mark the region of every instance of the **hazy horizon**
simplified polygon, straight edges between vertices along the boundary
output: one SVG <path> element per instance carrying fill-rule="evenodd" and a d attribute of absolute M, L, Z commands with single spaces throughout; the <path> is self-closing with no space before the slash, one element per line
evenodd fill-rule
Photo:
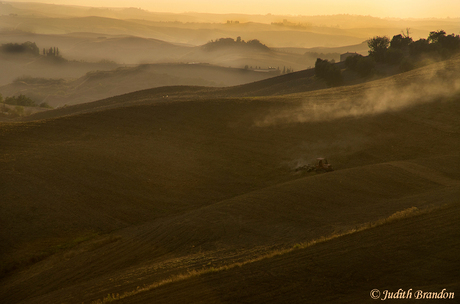
<path fill-rule="evenodd" d="M 192 2 L 183 0 L 161 0 L 153 2 L 144 0 L 96 0 L 92 1 L 86 0 L 41 0 L 9 1 L 4 2 L 26 2 L 95 7 L 133 7 L 155 12 L 186 13 L 186 12 L 205 13 L 228 14 L 234 13 L 241 14 L 263 14 L 304 16 L 345 14 L 370 16 L 382 18 L 460 18 L 460 1 L 456 0 L 425 1 L 409 0 L 376 0 L 371 2 L 363 0 L 342 1 L 338 0 L 311 1 L 291 0 L 281 1 L 243 0 L 219 2 L 204 0 L 197 0 Z"/>

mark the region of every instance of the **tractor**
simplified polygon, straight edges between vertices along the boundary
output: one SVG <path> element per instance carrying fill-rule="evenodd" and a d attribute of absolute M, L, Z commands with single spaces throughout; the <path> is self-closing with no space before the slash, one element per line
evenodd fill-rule
<path fill-rule="evenodd" d="M 317 158 L 315 167 L 315 171 L 318 173 L 325 172 L 329 172 L 334 171 L 334 170 L 331 164 L 328 163 L 327 159 L 323 158 Z"/>
<path fill-rule="evenodd" d="M 298 171 L 314 172 L 318 173 L 329 172 L 334 171 L 332 165 L 328 163 L 327 159 L 323 158 L 317 158 L 316 162 L 317 163 L 313 165 L 311 164 L 304 165 L 296 168 L 295 170 Z"/>

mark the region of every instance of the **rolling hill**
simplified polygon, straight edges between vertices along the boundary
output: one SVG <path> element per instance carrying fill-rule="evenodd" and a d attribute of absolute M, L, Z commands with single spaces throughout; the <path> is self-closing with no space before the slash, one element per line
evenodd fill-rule
<path fill-rule="evenodd" d="M 274 51 L 269 53 L 263 52 L 256 48 L 247 48 L 246 50 L 227 48 L 217 52 L 204 52 L 202 46 L 212 40 L 215 36 L 196 45 L 178 42 L 174 43 L 168 42 L 171 36 L 175 35 L 174 31 L 167 35 L 154 38 L 131 35 L 127 33 L 116 34 L 104 32 L 101 28 L 101 32 L 85 31 L 74 32 L 63 34 L 40 34 L 17 30 L 6 30 L 0 33 L 0 44 L 11 43 L 22 43 L 29 41 L 36 43 L 40 50 L 58 46 L 62 56 L 69 60 L 93 62 L 108 61 L 114 61 L 120 64 L 169 63 L 182 63 L 197 62 L 213 64 L 228 67 L 242 68 L 246 65 L 266 68 L 270 66 L 291 67 L 297 70 L 304 69 L 314 65 L 315 58 L 311 58 L 296 54 L 291 54 L 280 51 Z M 237 38 L 238 33 L 217 32 L 218 38 L 227 37 Z M 108 21 L 102 20 L 100 22 L 104 28 L 113 26 Z M 259 33 L 251 33 L 251 37 L 258 37 Z M 267 34 L 260 33 L 264 40 Z M 356 46 L 351 46 L 349 50 L 354 50 Z M 80 20 L 84 24 L 88 23 L 84 20 Z M 348 48 L 345 46 L 339 49 Z"/>
<path fill-rule="evenodd" d="M 190 274 L 188 278 L 177 277 L 173 282 L 166 282 L 159 286 L 151 285 L 139 290 L 134 289 L 117 303 L 147 303 L 151 301 L 158 303 L 169 303 L 173 301 L 187 301 L 191 303 L 200 303 L 204 298 L 207 303 L 233 303 L 237 302 L 252 303 L 315 303 L 371 303 L 376 300 L 370 297 L 370 292 L 377 289 L 377 300 L 394 300 L 384 293 L 396 294 L 399 289 L 412 297 L 408 299 L 397 299 L 403 303 L 412 303 L 415 299 L 438 303 L 455 300 L 456 292 L 460 286 L 458 278 L 459 264 L 455 262 L 460 250 L 458 227 L 459 205 L 455 204 L 443 209 L 419 216 L 392 223 L 334 239 L 305 248 L 251 262 L 246 264 L 220 268 L 200 274 Z M 435 299 L 433 293 L 445 295 L 445 299 Z M 112 298 L 117 299 L 117 294 Z"/>
<path fill-rule="evenodd" d="M 281 73 L 277 70 L 264 71 L 260 72 L 253 70 L 222 67 L 208 64 L 174 64 L 146 64 L 133 67 L 121 67 L 111 70 L 96 70 L 88 72 L 83 76 L 73 80 L 46 78 L 40 77 L 36 78 L 25 76 L 15 79 L 12 83 L 0 87 L 0 93 L 4 96 L 16 96 L 22 94 L 26 95 L 39 103 L 46 102 L 53 107 L 58 107 L 89 102 L 113 96 L 154 87 L 186 85 L 217 87 L 237 85 L 253 82 L 272 77 Z"/>
<path fill-rule="evenodd" d="M 1 262 L 2 270 L 0 297 L 9 303 L 85 303 L 122 296 L 121 303 L 181 302 L 234 303 L 367 302 L 372 289 L 419 289 L 427 291 L 458 290 L 458 216 L 460 185 L 460 148 L 458 119 L 460 112 L 460 58 L 370 82 L 336 88 L 308 90 L 305 81 L 312 71 L 303 71 L 238 86 L 222 88 L 176 86 L 145 90 L 32 115 L 21 121 L 0 123 Z M 320 157 L 327 157 L 337 170 L 326 174 L 300 172 L 295 169 Z"/>
<path fill-rule="evenodd" d="M 415 38 L 426 37 L 433 28 L 441 28 L 450 33 L 458 30 L 459 18 L 431 19 L 408 19 L 378 18 L 370 16 L 350 15 L 328 15 L 318 16 L 265 14 L 265 15 L 195 13 L 189 12 L 180 14 L 152 12 L 136 8 L 101 7 L 101 8 L 40 3 L 3 1 L 0 5 L 0 10 L 4 16 L 0 16 L 0 26 L 7 28 L 16 28 L 39 33 L 57 33 L 61 34 L 81 31 L 100 32 L 139 36 L 196 45 L 201 45 L 217 37 L 234 37 L 241 36 L 246 40 L 258 38 L 263 40 L 272 47 L 295 47 L 340 46 L 358 43 L 376 35 L 393 35 L 403 29 L 410 28 Z M 111 27 L 103 26 L 101 21 L 110 19 Z M 86 24 L 74 21 L 80 20 L 87 20 Z M 89 20 L 88 16 L 97 17 Z M 257 33 L 257 37 L 250 33 Z"/>

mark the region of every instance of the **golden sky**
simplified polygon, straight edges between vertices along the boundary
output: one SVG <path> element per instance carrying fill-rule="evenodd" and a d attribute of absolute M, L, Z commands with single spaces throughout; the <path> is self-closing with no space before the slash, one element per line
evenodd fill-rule
<path fill-rule="evenodd" d="M 371 15 L 377 17 L 422 18 L 431 18 L 460 17 L 460 0 L 224 0 L 107 0 L 23 0 L 19 2 L 35 2 L 104 7 L 137 7 L 151 11 L 180 13 L 185 12 L 230 13 L 259 14 L 265 14 L 318 15 L 343 14 Z M 9 2 L 16 2 L 15 0 Z"/>

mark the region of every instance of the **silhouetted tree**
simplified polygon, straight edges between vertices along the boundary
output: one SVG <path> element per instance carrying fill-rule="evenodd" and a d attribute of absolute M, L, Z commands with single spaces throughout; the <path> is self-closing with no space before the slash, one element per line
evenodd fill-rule
<path fill-rule="evenodd" d="M 43 49 L 43 53 L 45 56 L 58 57 L 62 60 L 62 58 L 60 56 L 60 52 L 58 47 L 51 47 L 47 50 Z"/>
<path fill-rule="evenodd" d="M 416 41 L 415 41 L 409 45 L 409 52 L 411 56 L 416 57 L 420 56 L 420 55 L 425 53 L 425 54 L 431 51 L 430 44 L 428 40 L 422 38 Z"/>
<path fill-rule="evenodd" d="M 407 34 L 402 35 L 402 34 L 397 35 L 393 36 L 393 37 L 390 43 L 390 46 L 386 52 L 385 57 L 385 62 L 392 64 L 400 64 L 405 57 L 409 54 L 409 47 L 413 42 L 412 38 L 409 35 L 409 29 L 407 29 Z"/>
<path fill-rule="evenodd" d="M 446 59 L 450 57 L 454 54 L 460 51 L 460 36 L 452 34 L 450 35 L 446 35 L 446 31 L 440 30 L 438 31 L 431 31 L 427 39 L 420 39 L 414 42 L 409 45 L 409 51 L 410 55 L 416 59 L 422 55 L 433 57 L 438 57 L 444 59 Z"/>
<path fill-rule="evenodd" d="M 377 62 L 399 65 L 399 71 L 408 71 L 416 66 L 416 62 L 425 57 L 429 57 L 436 60 L 449 58 L 460 51 L 460 36 L 452 34 L 448 36 L 444 30 L 433 31 L 429 34 L 427 39 L 420 39 L 414 42 L 409 35 L 409 29 L 406 29 L 406 33 L 393 36 L 391 43 L 387 37 L 374 37 L 368 41 L 369 51 L 369 55 Z M 356 69 L 356 65 L 358 61 L 362 64 L 366 63 L 360 59 L 356 59 L 356 62 L 349 62 L 347 67 L 351 69 Z"/>
<path fill-rule="evenodd" d="M 407 37 L 400 34 L 393 36 L 393 37 L 390 43 L 390 48 L 395 49 L 404 50 L 402 49 L 407 49 L 409 46 L 413 41 L 411 37 Z"/>
<path fill-rule="evenodd" d="M 389 64 L 395 65 L 399 64 L 403 60 L 405 56 L 403 51 L 400 49 L 390 48 L 386 51 L 385 56 L 385 62 Z"/>
<path fill-rule="evenodd" d="M 434 31 L 430 32 L 430 33 L 427 40 L 428 40 L 429 43 L 436 43 L 440 42 L 446 35 L 446 32 L 443 30 L 439 30 L 441 31 Z"/>
<path fill-rule="evenodd" d="M 362 77 L 367 77 L 373 75 L 375 71 L 375 61 L 370 57 L 365 57 L 359 54 L 356 55 L 347 57 L 345 61 L 345 66 L 351 70 L 357 73 Z"/>
<path fill-rule="evenodd" d="M 16 97 L 17 96 L 6 97 L 4 102 L 7 104 L 13 105 L 24 106 L 36 106 L 36 104 L 33 100 L 22 94 L 20 94 L 20 95 Z"/>
<path fill-rule="evenodd" d="M 331 63 L 327 60 L 323 60 L 319 58 L 317 58 L 317 60 L 315 64 L 315 75 L 319 78 L 325 80 L 326 84 L 329 86 L 337 86 L 343 83 L 343 78 L 340 69 L 335 65 Z"/>
<path fill-rule="evenodd" d="M 434 31 L 430 33 L 427 39 L 431 46 L 431 49 L 437 52 L 441 57 L 445 59 L 451 57 L 452 55 L 460 50 L 460 36 L 452 34 L 450 35 L 446 35 L 446 32 L 442 30 L 439 31 Z"/>
<path fill-rule="evenodd" d="M 2 44 L 1 47 L 1 51 L 5 52 L 6 53 L 26 53 L 38 56 L 39 54 L 39 49 L 36 44 L 29 41 L 26 42 L 21 44 L 16 43 L 12 43 Z"/>
<path fill-rule="evenodd" d="M 376 62 L 384 62 L 385 60 L 385 55 L 390 43 L 390 41 L 388 37 L 384 36 L 382 37 L 376 36 L 368 41 L 369 53 L 370 56 L 373 57 Z"/>

